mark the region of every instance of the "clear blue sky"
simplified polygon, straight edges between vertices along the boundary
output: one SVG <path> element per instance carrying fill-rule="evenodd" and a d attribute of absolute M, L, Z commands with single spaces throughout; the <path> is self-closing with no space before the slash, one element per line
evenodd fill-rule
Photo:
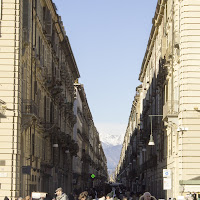
<path fill-rule="evenodd" d="M 100 125 L 96 127 L 101 129 L 100 124 L 110 124 L 109 128 L 116 127 L 120 124 L 126 127 L 127 125 L 132 103 L 135 93 L 136 88 L 140 83 L 138 79 L 142 61 L 144 56 L 152 25 L 152 21 L 155 11 L 157 0 L 52 0 L 56 5 L 58 13 L 61 17 L 73 51 L 81 77 L 78 81 L 84 85 L 90 109 L 93 116 L 94 123 Z"/>

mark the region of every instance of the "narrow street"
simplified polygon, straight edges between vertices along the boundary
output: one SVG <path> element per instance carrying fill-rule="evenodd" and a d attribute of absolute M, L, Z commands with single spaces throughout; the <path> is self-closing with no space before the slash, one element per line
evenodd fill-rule
<path fill-rule="evenodd" d="M 0 0 L 0 200 L 106 200 L 200 200 L 200 194 L 200 89 L 200 1 L 194 0 L 159 0 L 131 1 L 123 2 L 116 0 L 86 1 L 74 0 L 70 1 L 58 0 Z"/>

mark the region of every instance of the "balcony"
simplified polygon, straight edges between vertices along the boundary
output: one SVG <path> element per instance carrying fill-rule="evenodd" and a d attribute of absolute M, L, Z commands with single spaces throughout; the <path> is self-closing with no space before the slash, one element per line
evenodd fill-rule
<path fill-rule="evenodd" d="M 168 66 L 165 59 L 161 59 L 163 60 L 160 60 L 159 65 L 159 70 L 157 78 L 157 83 L 159 87 L 162 87 L 163 85 L 169 70 L 168 71 Z"/>
<path fill-rule="evenodd" d="M 163 107 L 163 119 L 165 120 L 170 117 L 178 117 L 179 107 L 179 103 L 176 99 L 176 101 L 172 101 L 170 100 L 166 102 Z"/>
<path fill-rule="evenodd" d="M 23 131 L 23 130 L 31 126 L 32 125 L 32 121 L 35 120 L 39 119 L 38 112 L 38 108 L 36 104 L 33 100 L 23 100 L 22 105 L 22 133 Z"/>
<path fill-rule="evenodd" d="M 0 100 L 0 118 L 6 118 L 5 112 L 6 110 L 6 105 L 4 101 Z"/>
<path fill-rule="evenodd" d="M 33 116 L 38 117 L 38 109 L 36 103 L 32 100 L 23 100 L 22 107 L 22 114 L 25 115 L 35 115 Z"/>
<path fill-rule="evenodd" d="M 52 86 L 51 93 L 53 97 L 54 95 L 54 97 L 61 93 L 63 90 L 60 85 L 58 85 L 56 84 L 53 88 Z"/>

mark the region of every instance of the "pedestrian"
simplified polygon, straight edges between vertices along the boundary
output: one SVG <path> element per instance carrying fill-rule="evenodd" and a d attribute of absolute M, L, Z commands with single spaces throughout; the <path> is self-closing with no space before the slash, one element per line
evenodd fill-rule
<path fill-rule="evenodd" d="M 129 200 L 136 200 L 136 195 L 133 191 L 132 193 L 131 191 Z"/>
<path fill-rule="evenodd" d="M 89 192 L 85 191 L 81 193 L 80 192 L 78 199 L 79 200 L 86 200 L 88 197 L 88 193 Z"/>
<path fill-rule="evenodd" d="M 125 194 L 128 200 L 130 197 L 130 193 L 129 189 L 127 190 L 126 190 Z"/>
<path fill-rule="evenodd" d="M 22 197 L 18 197 L 17 200 L 23 200 L 23 198 Z"/>
<path fill-rule="evenodd" d="M 43 199 L 46 200 L 52 200 L 52 196 L 48 193 L 47 193 L 45 198 Z"/>
<path fill-rule="evenodd" d="M 73 193 L 71 191 L 70 194 L 68 196 L 69 200 L 75 200 L 74 197 Z"/>
<path fill-rule="evenodd" d="M 78 200 L 78 194 L 76 193 L 74 193 L 74 200 Z"/>
<path fill-rule="evenodd" d="M 122 200 L 128 200 L 128 198 L 125 193 L 122 198 Z"/>
<path fill-rule="evenodd" d="M 31 199 L 29 195 L 25 197 L 25 200 L 30 200 Z"/>
<path fill-rule="evenodd" d="M 105 200 L 106 199 L 102 191 L 101 193 L 100 191 L 99 198 L 97 199 L 101 200 Z"/>
<path fill-rule="evenodd" d="M 146 192 L 138 199 L 141 200 L 155 200 L 157 199 L 148 192 Z"/>
<path fill-rule="evenodd" d="M 113 200 L 113 196 L 112 192 L 108 193 L 106 196 L 106 200 Z"/>
<path fill-rule="evenodd" d="M 56 196 L 56 200 L 69 200 L 67 195 L 64 193 L 63 192 L 62 188 L 60 187 L 61 188 L 57 188 L 55 192 Z"/>
<path fill-rule="evenodd" d="M 10 199 L 6 196 L 5 195 L 4 200 L 8 200 Z"/>

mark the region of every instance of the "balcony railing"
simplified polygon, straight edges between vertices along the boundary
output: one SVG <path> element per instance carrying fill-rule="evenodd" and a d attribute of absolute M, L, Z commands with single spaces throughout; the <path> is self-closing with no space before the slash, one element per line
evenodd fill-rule
<path fill-rule="evenodd" d="M 22 107 L 22 114 L 28 115 L 26 114 L 31 115 L 35 115 L 37 118 L 38 114 L 38 111 L 36 103 L 32 100 L 23 100 Z"/>
<path fill-rule="evenodd" d="M 5 112 L 6 110 L 6 105 L 4 101 L 0 100 L 0 118 L 6 118 Z"/>
<path fill-rule="evenodd" d="M 179 106 L 178 102 L 177 100 L 173 101 L 169 100 L 170 101 L 167 101 L 163 107 L 163 119 L 164 119 L 169 116 L 178 116 Z"/>

